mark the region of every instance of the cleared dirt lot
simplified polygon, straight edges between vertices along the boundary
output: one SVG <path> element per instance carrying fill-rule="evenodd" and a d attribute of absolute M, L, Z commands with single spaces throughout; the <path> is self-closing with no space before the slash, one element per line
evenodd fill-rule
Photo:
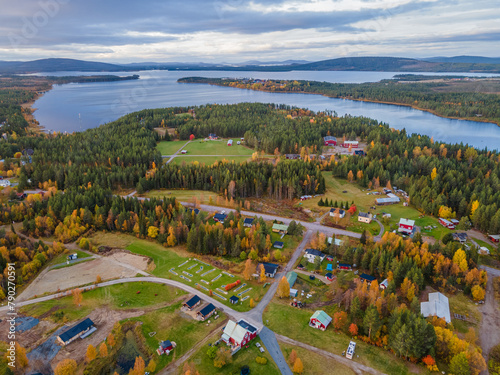
<path fill-rule="evenodd" d="M 133 277 L 137 274 L 138 270 L 145 270 L 147 266 L 147 258 L 123 252 L 119 252 L 107 257 L 103 257 L 90 261 L 59 269 L 54 269 L 43 273 L 23 291 L 18 300 L 25 300 L 48 293 L 54 293 L 60 290 L 64 290 L 95 282 L 98 275 L 104 280 L 127 277 Z"/>

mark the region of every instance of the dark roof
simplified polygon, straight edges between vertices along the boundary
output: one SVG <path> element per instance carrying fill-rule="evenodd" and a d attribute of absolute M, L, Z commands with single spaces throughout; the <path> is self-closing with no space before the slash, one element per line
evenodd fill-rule
<path fill-rule="evenodd" d="M 467 240 L 467 233 L 461 232 L 463 233 L 454 233 L 452 234 L 453 238 L 456 238 L 463 241 Z"/>
<path fill-rule="evenodd" d="M 185 303 L 189 308 L 193 307 L 195 305 L 201 300 L 199 296 L 196 295 L 194 296 L 186 302 Z"/>
<path fill-rule="evenodd" d="M 360 213 L 359 211 L 358 216 L 365 217 L 369 217 L 369 213 L 361 212 Z"/>
<path fill-rule="evenodd" d="M 217 213 L 214 215 L 214 219 L 221 220 L 225 220 L 227 216 L 226 214 Z"/>
<path fill-rule="evenodd" d="M 320 251 L 316 249 L 306 249 L 306 254 L 311 254 L 315 256 L 324 257 L 325 257 L 325 254 Z"/>
<path fill-rule="evenodd" d="M 372 281 L 376 280 L 377 279 L 373 276 L 363 273 L 360 276 L 360 278 L 364 279 L 371 282 Z"/>
<path fill-rule="evenodd" d="M 328 273 L 324 276 L 327 278 L 332 278 L 333 276 L 333 274 L 329 272 L 330 273 Z"/>
<path fill-rule="evenodd" d="M 198 312 L 202 315 L 205 316 L 212 312 L 214 309 L 215 311 L 215 306 L 211 303 L 210 303 L 201 310 Z"/>
<path fill-rule="evenodd" d="M 235 302 L 239 301 L 239 298 L 238 297 L 233 295 L 233 296 L 230 297 L 230 301 L 235 301 Z"/>
<path fill-rule="evenodd" d="M 279 266 L 279 265 L 271 263 L 263 262 L 264 263 L 260 263 L 264 266 L 265 273 L 269 273 L 272 274 L 276 272 Z"/>
<path fill-rule="evenodd" d="M 195 209 L 189 208 L 188 209 L 190 213 L 194 211 L 194 212 L 196 215 L 199 214 L 200 210 L 196 208 Z"/>
<path fill-rule="evenodd" d="M 164 340 L 166 341 L 162 341 L 160 345 L 163 348 L 168 348 L 172 346 L 171 342 L 168 340 Z"/>
<path fill-rule="evenodd" d="M 244 220 L 244 224 L 252 224 L 254 220 L 254 218 L 245 218 Z"/>
<path fill-rule="evenodd" d="M 237 324 L 244 328 L 248 331 L 252 333 L 253 332 L 257 331 L 257 328 L 251 325 L 247 322 L 244 320 L 240 320 Z"/>
<path fill-rule="evenodd" d="M 331 208 L 330 212 L 337 212 L 341 215 L 345 213 L 346 212 L 342 209 L 336 208 Z"/>
<path fill-rule="evenodd" d="M 341 267 L 352 267 L 352 265 L 350 264 L 343 263 L 339 263 L 338 266 Z"/>
<path fill-rule="evenodd" d="M 282 247 L 284 246 L 284 242 L 276 241 L 273 243 L 273 247 Z"/>
<path fill-rule="evenodd" d="M 93 321 L 89 318 L 86 318 L 86 319 L 79 323 L 75 325 L 66 331 L 59 335 L 59 338 L 64 342 L 66 342 L 70 340 L 82 332 L 85 331 L 94 325 Z"/>

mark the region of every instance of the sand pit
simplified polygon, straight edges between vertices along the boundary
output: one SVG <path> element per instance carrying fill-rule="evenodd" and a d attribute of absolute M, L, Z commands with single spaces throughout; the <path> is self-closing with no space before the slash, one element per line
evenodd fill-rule
<path fill-rule="evenodd" d="M 56 292 L 95 282 L 98 275 L 104 280 L 136 276 L 138 270 L 146 269 L 147 265 L 147 258 L 126 253 L 116 253 L 109 257 L 104 257 L 60 269 L 54 269 L 42 274 L 24 290 L 22 294 L 19 296 L 18 301 L 30 299 L 36 296 L 41 296 L 46 293 L 50 294 Z"/>

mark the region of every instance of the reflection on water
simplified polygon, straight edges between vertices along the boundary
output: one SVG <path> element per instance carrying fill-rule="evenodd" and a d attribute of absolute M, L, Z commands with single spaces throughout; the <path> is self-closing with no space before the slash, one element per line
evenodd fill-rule
<path fill-rule="evenodd" d="M 241 77 L 309 80 L 356 83 L 377 81 L 391 77 L 398 73 L 382 72 L 240 72 L 219 71 L 144 71 L 139 73 L 142 79 L 129 81 L 59 85 L 35 102 L 35 117 L 47 130 L 64 131 L 68 132 L 85 130 L 116 119 L 128 113 L 147 108 L 199 105 L 210 103 L 226 103 L 253 102 L 276 103 L 308 108 L 315 111 L 334 110 L 340 115 L 349 114 L 355 116 L 363 116 L 379 120 L 397 129 L 405 128 L 409 134 L 416 133 L 432 136 L 437 141 L 468 144 L 479 148 L 498 149 L 500 145 L 500 127 L 494 124 L 447 119 L 407 107 L 329 98 L 320 95 L 277 93 L 270 93 L 198 84 L 179 84 L 176 79 L 187 76 L 228 77 Z M 71 75 L 66 72 L 61 72 L 56 75 Z M 113 73 L 127 76 L 133 73 Z"/>

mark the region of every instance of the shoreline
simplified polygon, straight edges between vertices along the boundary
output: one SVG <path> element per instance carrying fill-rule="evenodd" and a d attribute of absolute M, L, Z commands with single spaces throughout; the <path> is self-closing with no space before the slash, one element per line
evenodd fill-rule
<path fill-rule="evenodd" d="M 36 93 L 33 99 L 27 102 L 20 104 L 23 111 L 23 116 L 29 125 L 27 129 L 32 131 L 37 134 L 47 133 L 46 128 L 39 123 L 36 119 L 34 115 L 38 108 L 34 108 L 33 106 L 37 100 L 43 96 L 46 92 L 50 91 L 54 86 L 50 85 L 50 88 L 42 93 Z"/>
<path fill-rule="evenodd" d="M 500 121 L 496 121 L 489 119 L 481 117 L 475 117 L 471 118 L 467 117 L 451 117 L 439 114 L 435 110 L 422 108 L 411 104 L 394 102 L 381 101 L 373 99 L 357 99 L 341 96 L 331 96 L 331 95 L 314 92 L 304 91 L 292 92 L 284 91 L 259 90 L 248 88 L 241 88 L 223 85 L 220 85 L 215 83 L 193 82 L 181 82 L 179 83 L 198 84 L 206 84 L 221 87 L 235 88 L 236 89 L 254 91 L 258 91 L 270 93 L 291 94 L 297 94 L 320 95 L 328 98 L 339 99 L 372 103 L 383 104 L 407 107 L 424 112 L 430 113 L 438 117 L 453 120 L 459 120 L 493 124 L 500 127 Z"/>

